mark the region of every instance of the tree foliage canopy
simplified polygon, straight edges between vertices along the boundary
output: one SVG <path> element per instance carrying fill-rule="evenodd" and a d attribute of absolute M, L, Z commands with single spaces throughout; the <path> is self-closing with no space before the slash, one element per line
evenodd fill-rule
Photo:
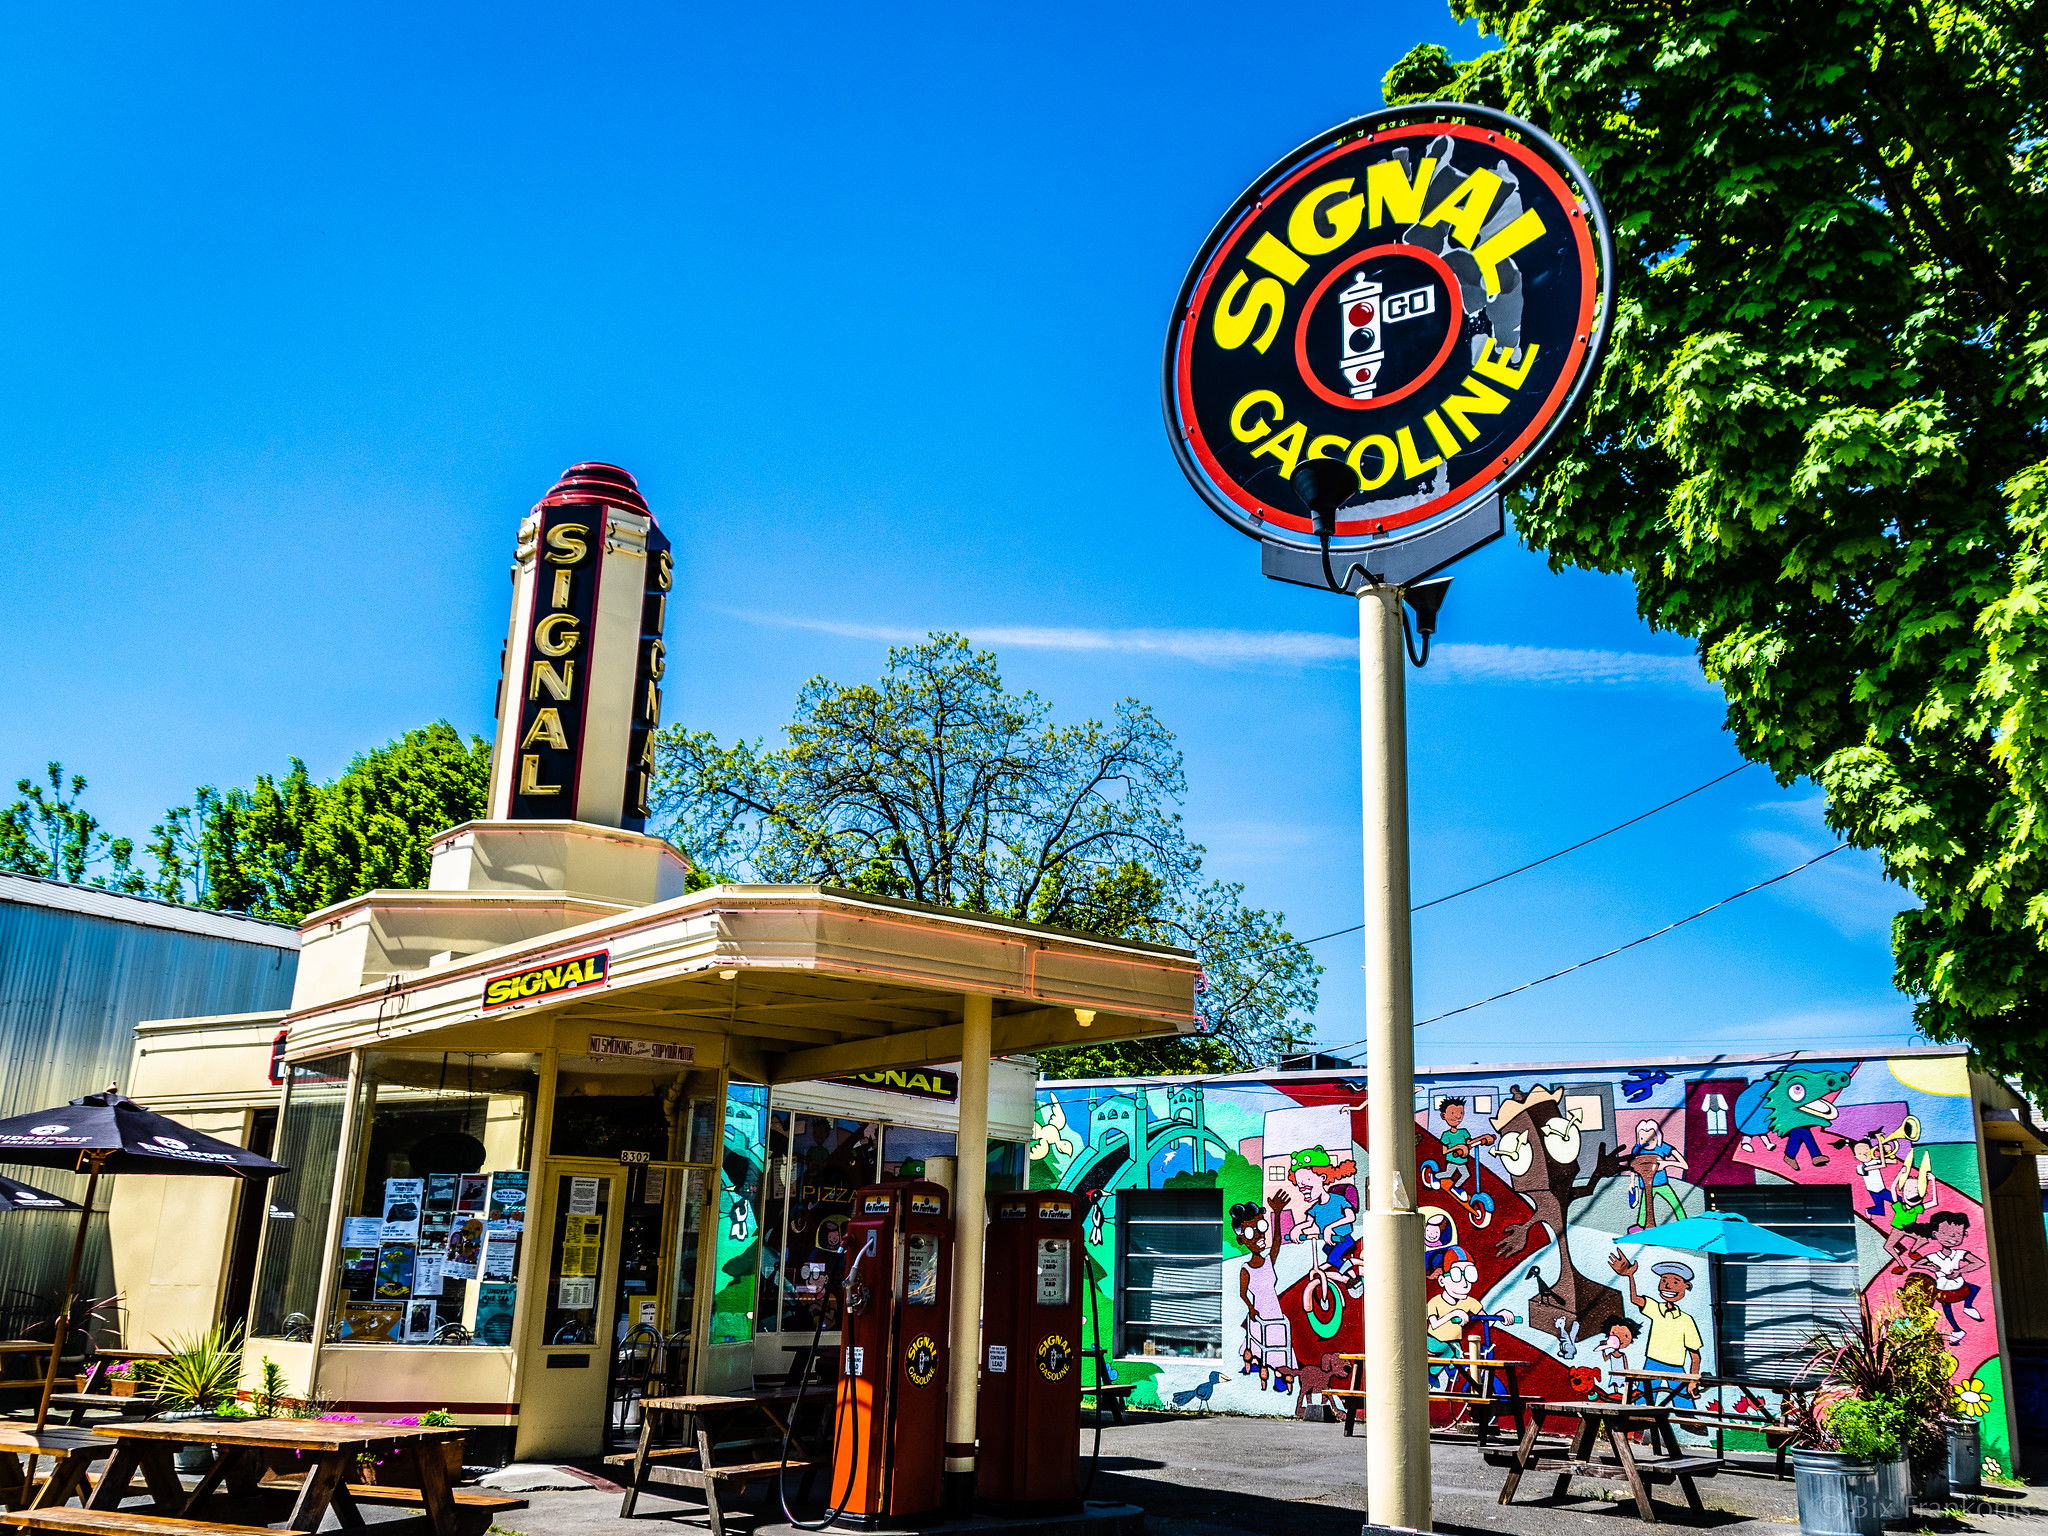
<path fill-rule="evenodd" d="M 1831 823 L 1921 899 L 1893 927 L 1897 975 L 1929 1037 L 1969 1041 L 1988 1065 L 2048 1084 L 2048 697 L 2048 469 L 2043 394 L 2048 391 L 2048 4 L 1841 0 L 1821 4 L 1665 5 L 1632 0 L 1451 0 L 1500 45 L 1462 65 L 1434 46 L 1415 50 L 1387 76 L 1389 102 L 1450 98 L 1499 106 L 1545 127 L 1581 158 L 1613 216 L 1620 260 L 1614 338 L 1580 437 L 1565 437 L 1518 507 L 1521 534 L 1558 563 L 1631 575 L 1646 619 L 1696 638 L 1741 748 L 1787 781 L 1808 774 L 1826 791 Z"/>
<path fill-rule="evenodd" d="M 249 788 L 200 787 L 189 804 L 169 810 L 139 851 L 131 839 L 110 837 L 80 802 L 87 781 L 51 763 L 46 785 L 20 780 L 21 799 L 0 811 L 0 868 L 294 923 L 311 911 L 372 889 L 421 887 L 427 883 L 430 839 L 441 831 L 485 814 L 490 745 L 481 738 L 465 739 L 447 722 L 436 722 L 356 757 L 335 780 L 319 784 L 296 757 L 281 776 L 260 775 Z"/>
<path fill-rule="evenodd" d="M 1209 1034 L 1200 1041 L 1061 1052 L 1064 1073 L 1217 1068 L 1267 1060 L 1294 1016 L 1313 1008 L 1319 969 L 1270 913 L 1244 906 L 1242 886 L 1203 880 L 1200 848 L 1187 838 L 1177 810 L 1186 784 L 1174 738 L 1143 704 L 1125 699 L 1109 721 L 1057 724 L 1045 700 L 1006 688 L 995 657 L 954 635 L 935 635 L 921 645 L 892 649 L 879 683 L 843 684 L 815 677 L 800 692 L 783 746 L 719 742 L 711 733 L 671 727 L 658 737 L 658 806 L 663 832 L 704 867 L 733 878 L 825 884 L 1097 933 L 1195 948 L 1208 975 L 1200 1006 Z"/>

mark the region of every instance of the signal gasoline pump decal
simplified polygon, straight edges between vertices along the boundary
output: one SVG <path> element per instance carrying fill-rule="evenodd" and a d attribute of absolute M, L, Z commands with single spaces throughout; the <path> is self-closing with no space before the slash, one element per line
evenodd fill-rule
<path fill-rule="evenodd" d="M 1035 1353 L 1038 1371 L 1044 1379 L 1055 1382 L 1064 1378 L 1072 1368 L 1074 1357 L 1072 1342 L 1059 1335 L 1051 1335 L 1041 1340 Z"/>
<path fill-rule="evenodd" d="M 1280 543 L 1312 544 L 1313 523 L 1288 481 L 1304 458 L 1341 458 L 1357 472 L 1363 489 L 1337 511 L 1337 537 L 1380 536 L 1465 506 L 1499 486 L 1533 455 L 1577 393 L 1589 365 L 1603 294 L 1591 195 L 1578 168 L 1532 129 L 1520 136 L 1486 126 L 1494 115 L 1441 104 L 1366 117 L 1319 137 L 1269 172 L 1211 234 L 1184 286 L 1169 341 L 1165 393 L 1177 454 L 1210 505 L 1243 530 Z"/>
<path fill-rule="evenodd" d="M 921 1387 L 929 1386 L 935 1380 L 938 1358 L 938 1350 L 934 1339 L 928 1335 L 919 1335 L 910 1344 L 905 1357 L 905 1369 L 907 1377 L 914 1386 Z"/>

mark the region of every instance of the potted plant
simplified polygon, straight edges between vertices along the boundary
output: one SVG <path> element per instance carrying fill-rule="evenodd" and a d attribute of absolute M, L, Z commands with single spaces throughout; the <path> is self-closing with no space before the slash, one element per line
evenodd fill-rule
<path fill-rule="evenodd" d="M 1803 1396 L 1786 1398 L 1785 1419 L 1799 1431 L 1789 1454 L 1794 1473 L 1799 1525 L 1803 1536 L 1880 1536 L 1883 1526 L 1876 1464 L 1843 1450 L 1830 1422 L 1834 1405 L 1843 1400 L 1839 1395 L 1829 1400 Z"/>
<path fill-rule="evenodd" d="M 218 1324 L 205 1332 L 169 1341 L 167 1357 L 155 1363 L 149 1377 L 163 1405 L 166 1419 L 215 1417 L 236 1401 L 241 1373 L 241 1338 L 239 1325 L 228 1327 Z M 205 1471 L 210 1461 L 210 1450 L 203 1446 L 181 1447 L 177 1454 L 180 1471 Z M 235 1416 L 246 1416 L 238 1407 Z"/>
<path fill-rule="evenodd" d="M 1838 1452 L 1874 1466 L 1878 1521 L 1904 1520 L 1911 1512 L 1913 1485 L 1907 1446 L 1912 1427 L 1906 1406 L 1888 1398 L 1845 1397 L 1834 1400 L 1826 1410 L 1825 1424 Z"/>
<path fill-rule="evenodd" d="M 142 1368 L 143 1362 L 127 1361 L 118 1361 L 108 1368 L 103 1378 L 107 1390 L 112 1396 L 125 1398 L 137 1395 L 146 1384 L 146 1375 Z"/>

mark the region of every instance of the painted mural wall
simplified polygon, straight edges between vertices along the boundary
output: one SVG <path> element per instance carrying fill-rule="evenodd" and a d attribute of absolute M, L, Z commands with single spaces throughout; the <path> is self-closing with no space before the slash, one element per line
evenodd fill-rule
<path fill-rule="evenodd" d="M 1632 1069 L 1476 1069 L 1419 1080 L 1415 1113 L 1427 1236 L 1427 1316 L 1417 1319 L 1437 1357 L 1479 1352 L 1521 1360 L 1523 1391 L 1552 1400 L 1622 1398 L 1621 1370 L 1719 1373 L 1714 1264 L 1699 1252 L 1613 1241 L 1704 1211 L 1712 1190 L 1831 1185 L 1844 1194 L 1817 1202 L 1840 1211 L 1842 1308 L 1919 1288 L 1944 1322 L 1960 1410 L 1981 1419 L 1985 1451 L 2010 1469 L 2004 1382 L 1991 1303 L 1975 1112 L 1962 1056 L 1904 1054 L 1894 1058 L 1778 1061 Z M 1362 1350 L 1357 1214 L 1366 1184 L 1365 1084 L 1354 1077 L 1300 1077 L 1253 1081 L 1152 1080 L 1040 1085 L 1031 1184 L 1100 1194 L 1087 1226 L 1096 1295 L 1083 1323 L 1139 1406 L 1284 1415 L 1345 1377 L 1341 1355 Z M 1165 1349 L 1117 1356 L 1118 1213 L 1132 1190 L 1217 1189 L 1222 1216 L 1221 1357 Z M 1737 1407 L 1744 1392 L 1700 1388 L 1701 1406 Z M 1179 1316 L 1215 1315 L 1213 1301 L 1189 1296 Z"/>

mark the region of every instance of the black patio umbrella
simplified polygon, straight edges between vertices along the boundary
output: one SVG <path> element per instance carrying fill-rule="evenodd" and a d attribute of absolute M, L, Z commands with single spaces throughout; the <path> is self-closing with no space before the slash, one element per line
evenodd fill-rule
<path fill-rule="evenodd" d="M 74 1210 L 82 1208 L 74 1202 L 18 1181 L 0 1175 L 0 1211 L 13 1210 Z"/>
<path fill-rule="evenodd" d="M 97 1183 L 103 1174 L 144 1174 L 162 1176 L 226 1176 L 260 1180 L 284 1171 L 283 1166 L 248 1150 L 189 1129 L 130 1100 L 112 1089 L 74 1099 L 66 1106 L 0 1120 L 0 1161 L 69 1169 L 88 1174 L 88 1184 L 71 1253 L 35 1427 L 43 1428 L 76 1297 L 76 1287 Z"/>

